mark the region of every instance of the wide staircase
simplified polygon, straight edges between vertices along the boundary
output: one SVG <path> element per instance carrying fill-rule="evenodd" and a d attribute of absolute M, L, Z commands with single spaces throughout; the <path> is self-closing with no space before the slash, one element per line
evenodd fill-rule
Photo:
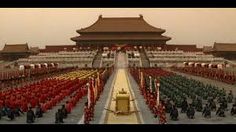
<path fill-rule="evenodd" d="M 144 51 L 140 51 L 140 55 L 142 64 L 142 67 L 150 67 L 150 65 L 149 60 Z"/>
<path fill-rule="evenodd" d="M 94 68 L 99 68 L 101 63 L 102 56 L 102 52 L 100 50 L 95 57 L 93 61 L 92 66 Z"/>
<path fill-rule="evenodd" d="M 0 61 L 0 69 L 5 69 L 6 66 L 11 66 L 9 67 L 13 68 L 16 61 Z"/>

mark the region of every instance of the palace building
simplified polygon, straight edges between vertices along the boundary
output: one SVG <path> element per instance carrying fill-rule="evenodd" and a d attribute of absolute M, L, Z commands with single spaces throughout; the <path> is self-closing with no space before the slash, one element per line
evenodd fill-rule
<path fill-rule="evenodd" d="M 70 39 L 75 42 L 80 47 L 88 47 L 95 48 L 106 47 L 113 48 L 117 47 L 138 46 L 152 46 L 165 45 L 167 41 L 171 39 L 170 37 L 164 36 L 161 34 L 165 33 L 165 30 L 160 28 L 155 27 L 147 23 L 141 14 L 139 17 L 131 17 L 105 18 L 100 15 L 98 19 L 95 23 L 88 27 L 77 30 L 77 33 L 79 33 L 79 36 L 77 36 Z"/>
<path fill-rule="evenodd" d="M 27 43 L 25 44 L 5 44 L 4 48 L 3 49 L 0 53 L 0 54 L 3 59 L 3 60 L 7 60 L 10 61 L 20 59 L 18 58 L 23 58 L 28 57 L 31 53 L 30 49 L 29 48 Z"/>
<path fill-rule="evenodd" d="M 230 60 L 235 60 L 236 58 L 236 44 L 234 43 L 217 43 L 215 42 L 211 52 L 214 56 L 221 57 L 223 57 Z"/>

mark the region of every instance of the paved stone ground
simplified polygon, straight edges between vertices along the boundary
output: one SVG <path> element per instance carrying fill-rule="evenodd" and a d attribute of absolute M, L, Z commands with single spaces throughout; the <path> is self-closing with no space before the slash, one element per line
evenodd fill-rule
<path fill-rule="evenodd" d="M 179 113 L 179 119 L 178 121 L 174 121 L 170 120 L 170 118 L 169 114 L 165 114 L 167 115 L 167 120 L 168 124 L 236 124 L 236 117 L 231 116 L 229 112 L 229 111 L 225 113 L 226 117 L 217 117 L 215 114 L 215 112 L 211 112 L 211 116 L 213 116 L 209 119 L 207 119 L 203 117 L 201 112 L 196 112 L 195 115 L 195 119 L 188 119 L 185 113 L 180 113 L 180 109 L 178 109 Z"/>
<path fill-rule="evenodd" d="M 106 112 L 108 112 L 103 108 L 105 108 L 107 104 L 107 100 L 109 99 L 109 96 L 112 91 L 112 87 L 117 73 L 117 70 L 115 70 L 108 80 L 104 87 L 104 90 L 100 96 L 100 97 L 95 106 L 94 120 L 90 122 L 92 123 L 90 124 L 100 124 L 104 122 Z"/>
<path fill-rule="evenodd" d="M 77 124 L 80 119 L 82 118 L 83 112 L 84 104 L 87 100 L 86 96 L 85 98 L 84 96 L 79 102 L 78 101 L 76 105 L 72 110 L 72 111 L 68 116 L 67 118 L 63 120 L 64 122 L 64 124 Z M 65 104 L 66 100 L 65 98 L 62 102 L 51 110 L 50 111 L 50 112 L 45 113 L 43 118 L 37 120 L 39 121 L 35 122 L 37 124 L 55 124 L 55 114 L 59 108 L 61 108 L 62 105 Z"/>
<path fill-rule="evenodd" d="M 149 109 L 146 103 L 145 104 L 145 100 L 141 94 L 139 90 L 139 86 L 138 85 L 134 79 L 129 72 L 128 75 L 127 73 L 130 83 L 131 87 L 135 96 L 135 100 L 137 101 L 137 105 L 139 109 L 140 112 L 139 112 L 142 117 L 143 123 L 144 124 L 156 124 L 158 123 L 158 119 L 156 118 L 154 118 L 154 116 L 150 110 Z"/>

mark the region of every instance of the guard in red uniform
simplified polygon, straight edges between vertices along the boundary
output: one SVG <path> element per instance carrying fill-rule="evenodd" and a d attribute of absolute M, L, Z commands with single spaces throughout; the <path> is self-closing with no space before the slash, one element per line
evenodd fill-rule
<path fill-rule="evenodd" d="M 66 102 L 66 107 L 67 113 L 71 113 L 72 109 L 72 104 L 70 102 Z"/>
<path fill-rule="evenodd" d="M 94 105 L 92 104 L 89 109 L 90 121 L 93 119 L 94 115 Z"/>
<path fill-rule="evenodd" d="M 42 105 L 42 109 L 43 113 L 47 112 L 47 103 L 43 103 Z"/>
<path fill-rule="evenodd" d="M 167 122 L 166 116 L 165 107 L 161 102 L 158 107 L 159 123 L 162 124 L 166 124 Z"/>
<path fill-rule="evenodd" d="M 86 101 L 84 108 L 84 124 L 89 124 L 90 119 L 89 118 L 89 112 L 88 103 Z"/>
<path fill-rule="evenodd" d="M 33 98 L 31 101 L 31 107 L 34 108 L 35 108 L 37 103 L 35 99 Z"/>
<path fill-rule="evenodd" d="M 21 108 L 23 112 L 27 112 L 28 108 L 27 106 L 27 102 L 24 100 L 22 100 L 21 103 Z"/>
<path fill-rule="evenodd" d="M 4 101 L 0 100 L 0 108 L 4 107 L 3 106 L 3 102 Z"/>
<path fill-rule="evenodd" d="M 48 104 L 48 109 L 52 109 L 53 105 L 52 100 L 49 100 L 47 104 Z"/>

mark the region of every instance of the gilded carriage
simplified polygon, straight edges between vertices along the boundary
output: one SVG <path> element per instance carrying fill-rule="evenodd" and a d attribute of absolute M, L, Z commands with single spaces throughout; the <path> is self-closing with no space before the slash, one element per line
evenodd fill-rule
<path fill-rule="evenodd" d="M 118 114 L 129 114 L 130 112 L 130 96 L 127 92 L 122 89 L 122 91 L 119 91 L 116 96 L 116 104 L 115 109 Z"/>

